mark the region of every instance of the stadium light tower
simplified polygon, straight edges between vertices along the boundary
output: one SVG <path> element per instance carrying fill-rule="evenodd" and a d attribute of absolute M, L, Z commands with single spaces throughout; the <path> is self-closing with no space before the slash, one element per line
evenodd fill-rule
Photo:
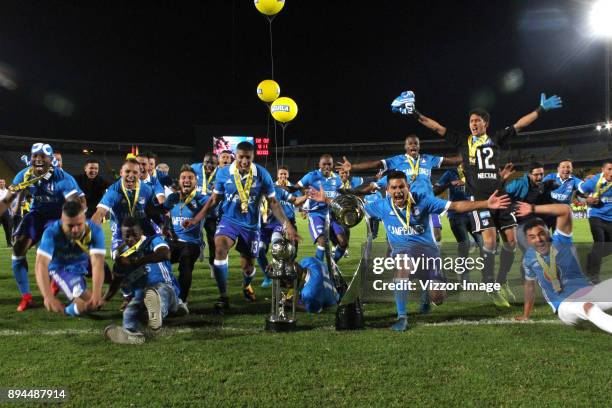
<path fill-rule="evenodd" d="M 604 38 L 606 42 L 605 67 L 605 107 L 606 123 L 610 123 L 611 116 L 610 111 L 610 107 L 611 103 L 610 99 L 611 91 L 611 83 L 610 79 L 611 75 L 611 67 L 610 60 L 612 44 L 612 0 L 599 0 L 594 2 L 590 13 L 589 20 L 592 33 L 594 36 Z"/>

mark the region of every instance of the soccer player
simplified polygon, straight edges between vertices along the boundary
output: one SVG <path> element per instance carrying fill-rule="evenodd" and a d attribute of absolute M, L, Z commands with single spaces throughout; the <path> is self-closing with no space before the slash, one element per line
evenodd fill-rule
<path fill-rule="evenodd" d="M 110 325 L 105 328 L 104 334 L 107 339 L 115 343 L 126 344 L 141 344 L 145 342 L 144 334 L 140 330 L 139 317 L 145 310 L 148 317 L 148 327 L 154 330 L 160 329 L 165 318 L 171 313 L 178 313 L 181 303 L 179 298 L 180 290 L 172 271 L 170 248 L 160 235 L 145 237 L 139 224 L 139 220 L 133 217 L 128 217 L 123 220 L 121 227 L 121 233 L 124 244 L 119 250 L 119 255 L 116 259 L 114 272 L 119 274 L 128 290 L 135 294 L 123 312 L 123 326 Z M 113 293 L 110 289 L 105 298 L 109 300 Z"/>
<path fill-rule="evenodd" d="M 85 210 L 79 201 L 68 201 L 63 204 L 61 219 L 54 222 L 45 229 L 37 251 L 36 260 L 36 280 L 44 300 L 45 308 L 49 311 L 74 316 L 98 309 L 103 304 L 102 295 L 102 287 L 104 280 L 104 257 L 106 253 L 104 235 L 101 227 L 86 219 Z M 53 295 L 49 279 L 50 277 L 64 293 L 71 303 L 66 307 Z M 92 275 L 92 290 L 87 289 L 85 277 L 91 264 Z"/>
<path fill-rule="evenodd" d="M 256 297 L 250 284 L 256 271 L 253 260 L 257 257 L 260 238 L 260 207 L 262 198 L 266 197 L 270 208 L 275 217 L 281 221 L 288 239 L 293 241 L 300 239 L 295 228 L 286 217 L 277 199 L 271 176 L 265 168 L 254 163 L 254 146 L 247 142 L 240 142 L 237 147 L 235 162 L 219 170 L 216 179 L 214 193 L 201 210 L 193 219 L 184 221 L 184 228 L 196 225 L 224 198 L 221 209 L 222 213 L 215 236 L 216 253 L 214 263 L 214 272 L 220 296 L 214 307 L 219 313 L 229 307 L 229 299 L 227 295 L 228 257 L 229 250 L 234 246 L 241 256 L 241 268 L 243 272 L 243 294 L 247 300 L 252 300 Z"/>
<path fill-rule="evenodd" d="M 217 156 L 211 152 L 207 152 L 204 157 L 202 163 L 194 163 L 190 166 L 195 172 L 197 176 L 197 186 L 198 192 L 205 196 L 210 197 L 213 193 L 217 173 L 219 169 Z M 213 265 L 215 257 L 215 233 L 219 218 L 218 210 L 214 210 L 209 213 L 204 221 L 204 226 L 209 253 L 208 262 L 212 275 L 215 267 Z"/>
<path fill-rule="evenodd" d="M 154 208 L 158 207 L 158 202 L 150 186 L 141 181 L 140 173 L 141 167 L 137 159 L 127 159 L 122 165 L 120 173 L 121 178 L 110 186 L 98 205 L 95 213 L 90 220 L 99 225 L 110 211 L 111 229 L 111 255 L 114 260 L 118 249 L 123 243 L 121 236 L 121 224 L 126 217 L 131 216 L 138 218 L 145 235 L 150 236 L 160 232 L 150 219 L 149 214 L 154 213 Z"/>
<path fill-rule="evenodd" d="M 391 257 L 401 254 L 405 254 L 412 259 L 424 256 L 431 258 L 439 258 L 440 254 L 431 227 L 431 214 L 442 214 L 449 210 L 460 212 L 466 212 L 481 209 L 498 209 L 507 207 L 510 203 L 508 196 L 497 196 L 497 190 L 486 200 L 474 201 L 461 201 L 453 202 L 440 199 L 430 193 L 425 180 L 418 180 L 409 185 L 405 173 L 400 171 L 394 171 L 388 174 L 387 197 L 383 200 L 367 203 L 364 210 L 371 216 L 381 219 L 386 229 L 388 240 L 392 250 Z M 405 282 L 411 274 L 420 279 L 441 281 L 445 279 L 435 264 L 431 266 L 428 261 L 426 267 L 417 271 L 414 265 L 407 268 L 400 268 L 396 270 L 395 278 L 398 283 Z M 407 290 L 397 289 L 395 293 L 398 320 L 391 328 L 396 331 L 405 331 L 408 327 L 406 306 L 408 294 Z M 428 291 L 433 303 L 441 303 L 444 295 L 438 291 Z M 310 190 L 309 195 L 317 201 L 323 200 L 330 201 L 324 196 L 322 191 Z"/>
<path fill-rule="evenodd" d="M 448 210 L 447 215 L 452 232 L 458 244 L 458 256 L 462 258 L 468 258 L 470 247 L 470 242 L 469 235 L 471 235 L 478 247 L 482 248 L 482 239 L 481 234 L 474 233 L 471 228 L 469 216 L 464 213 L 460 213 L 450 210 Z M 448 189 L 448 201 L 465 201 L 470 199 L 466 194 L 465 189 L 465 177 L 461 164 L 455 169 L 448 169 L 433 186 L 434 194 L 438 195 Z M 465 281 L 469 279 L 469 272 L 465 272 L 462 277 Z"/>
<path fill-rule="evenodd" d="M 150 174 L 150 169 L 149 158 L 147 154 L 141 154 L 136 158 L 140 166 L 140 171 L 139 176 L 142 183 L 148 185 L 152 189 L 160 204 L 164 204 L 165 196 L 164 188 L 156 177 Z"/>
<path fill-rule="evenodd" d="M 572 215 L 570 207 L 564 204 L 534 205 L 518 202 L 517 215 L 526 216 L 533 214 L 555 216 L 556 220 L 556 228 L 552 238 L 546 224 L 540 218 L 534 218 L 524 226 L 530 247 L 526 253 L 523 262 L 526 273 L 524 287 L 525 292 L 524 313 L 516 320 L 528 320 L 535 301 L 535 281 L 539 284 L 546 300 L 562 322 L 568 325 L 575 325 L 583 321 L 589 321 L 606 332 L 612 333 L 612 317 L 603 311 L 612 308 L 612 279 L 596 285 L 591 285 L 581 271 L 579 262 L 572 238 Z"/>
<path fill-rule="evenodd" d="M 307 173 L 297 184 L 298 187 L 306 189 L 312 187 L 317 190 L 321 187 L 325 192 L 325 196 L 332 199 L 339 195 L 338 190 L 342 188 L 342 181 L 339 176 L 333 173 L 333 159 L 331 155 L 327 154 L 323 154 L 320 158 L 319 165 L 319 169 Z M 309 203 L 308 208 L 309 231 L 313 242 L 317 244 L 316 253 L 316 258 L 322 261 L 325 259 L 325 249 L 327 238 L 324 233 L 325 231 L 325 221 L 329 211 L 328 205 L 324 202 Z M 336 249 L 333 255 L 334 262 L 338 262 L 344 255 L 348 246 L 348 236 L 346 230 L 342 225 L 331 219 L 330 222 L 330 236 L 333 243 L 336 244 Z"/>
<path fill-rule="evenodd" d="M 612 160 L 607 160 L 603 164 L 601 171 L 593 177 L 581 183 L 578 188 L 579 192 L 585 195 L 589 195 L 586 201 L 589 206 L 587 211 L 587 215 L 593 239 L 593 247 L 587 259 L 587 276 L 594 283 L 598 284 L 602 258 L 612 253 L 612 188 Z"/>
<path fill-rule="evenodd" d="M 338 174 L 341 180 L 342 184 L 341 188 L 348 189 L 355 188 L 362 184 L 365 180 L 361 177 L 355 176 L 351 177 L 349 171 L 343 169 L 339 169 Z"/>
<path fill-rule="evenodd" d="M 62 167 L 63 169 L 63 160 L 61 152 L 60 152 L 56 150 L 53 154 L 54 160 L 54 166 L 61 169 Z"/>
<path fill-rule="evenodd" d="M 218 155 L 218 159 L 219 163 L 217 167 L 222 168 L 231 164 L 234 160 L 234 155 L 232 151 L 230 150 L 224 150 Z"/>
<path fill-rule="evenodd" d="M 556 174 L 554 173 L 549 174 L 544 177 L 543 182 L 554 181 L 559 187 L 551 192 L 551 197 L 556 202 L 571 205 L 573 196 L 582 180 L 572 174 L 573 169 L 572 160 L 566 159 L 559 163 Z"/>
<path fill-rule="evenodd" d="M 35 143 L 31 149 L 31 165 L 22 170 L 15 176 L 11 189 L 20 193 L 10 198 L 16 200 L 16 205 L 18 209 L 27 192 L 32 198 L 32 202 L 29 212 L 23 216 L 14 233 L 12 268 L 17 284 L 22 296 L 17 311 L 22 312 L 32 304 L 28 275 L 28 267 L 26 256 L 28 249 L 37 244 L 41 238 L 47 224 L 60 218 L 64 201 L 79 200 L 80 190 L 74 178 L 63 170 L 52 165 L 53 150 L 49 144 Z"/>
<path fill-rule="evenodd" d="M 202 245 L 201 223 L 188 228 L 183 228 L 183 221 L 194 217 L 203 207 L 209 197 L 197 192 L 197 181 L 196 174 L 190 166 L 186 165 L 181 168 L 178 181 L 179 191 L 170 195 L 163 205 L 170 213 L 173 234 L 170 242 L 171 256 L 171 263 L 178 263 L 180 292 L 181 300 L 186 304 L 192 281 L 192 275 L 195 263 L 200 253 L 200 249 Z"/>
<path fill-rule="evenodd" d="M 450 130 L 434 120 L 418 112 L 415 107 L 415 99 L 413 91 L 406 91 L 392 102 L 392 108 L 405 115 L 414 115 L 419 122 L 442 137 L 449 143 L 457 148 L 462 157 L 462 162 L 466 178 L 466 190 L 473 200 L 484 200 L 494 191 L 504 191 L 500 174 L 500 153 L 506 146 L 506 142 L 532 123 L 545 112 L 562 106 L 561 98 L 555 95 L 547 99 L 543 92 L 537 109 L 522 117 L 513 125 L 489 135 L 487 131 L 490 123 L 490 114 L 480 107 L 469 112 L 469 126 L 470 134 Z M 499 211 L 476 211 L 472 213 L 472 231 L 481 232 L 483 239 L 484 264 L 483 277 L 486 283 L 495 281 L 494 270 L 498 230 L 504 243 L 500 257 L 499 276 L 505 277 L 513 264 L 516 247 L 515 228 L 517 224 L 511 209 L 507 208 Z M 505 291 L 499 291 L 494 294 L 493 300 L 497 306 L 506 307 L 510 306 L 504 295 Z"/>

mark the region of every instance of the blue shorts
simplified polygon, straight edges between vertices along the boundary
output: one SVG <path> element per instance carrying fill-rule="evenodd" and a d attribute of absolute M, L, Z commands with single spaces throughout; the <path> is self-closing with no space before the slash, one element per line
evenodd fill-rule
<path fill-rule="evenodd" d="M 85 276 L 88 272 L 88 268 L 89 262 L 83 263 L 65 266 L 50 267 L 49 274 L 53 280 L 64 293 L 69 300 L 80 297 L 84 293 L 87 288 Z"/>
<path fill-rule="evenodd" d="M 20 236 L 24 236 L 32 240 L 32 244 L 38 243 L 42 237 L 43 233 L 47 226 L 58 219 L 60 217 L 54 217 L 50 215 L 43 214 L 37 211 L 31 211 L 25 215 L 15 230 L 13 234 L 14 237 Z"/>
<path fill-rule="evenodd" d="M 263 224 L 260 231 L 260 241 L 266 245 L 270 244 L 272 237 L 274 233 L 278 233 L 282 234 L 284 230 L 282 224 L 276 222 L 271 224 Z"/>
<path fill-rule="evenodd" d="M 324 234 L 325 224 L 325 217 L 318 215 L 314 215 L 310 214 L 308 217 L 309 225 L 309 231 L 314 244 L 318 238 L 318 237 Z M 330 222 L 330 234 L 332 242 L 336 242 L 335 237 L 341 234 L 348 235 L 344 227 L 332 219 Z"/>
<path fill-rule="evenodd" d="M 440 218 L 438 214 L 431 214 L 432 224 L 433 227 L 442 229 L 442 226 Z"/>
<path fill-rule="evenodd" d="M 432 245 L 413 243 L 392 247 L 391 257 L 404 254 L 413 259 L 415 263 L 420 262 L 415 266 L 419 267 L 409 276 L 423 280 L 428 280 L 447 281 L 442 271 L 442 258 L 439 250 L 436 245 Z"/>
<path fill-rule="evenodd" d="M 252 230 L 236 225 L 225 219 L 221 218 L 216 229 L 215 236 L 224 236 L 229 238 L 235 242 L 235 249 L 242 255 L 249 258 L 256 258 L 259 250 L 260 232 L 259 230 Z"/>

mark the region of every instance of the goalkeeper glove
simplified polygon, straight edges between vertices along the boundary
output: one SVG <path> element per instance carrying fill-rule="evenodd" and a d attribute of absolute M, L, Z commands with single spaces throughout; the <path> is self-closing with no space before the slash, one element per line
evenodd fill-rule
<path fill-rule="evenodd" d="M 540 103 L 540 107 L 545 111 L 548 111 L 552 109 L 557 109 L 562 107 L 562 102 L 561 98 L 556 95 L 550 96 L 552 97 L 546 98 L 546 97 L 545 93 L 541 93 Z"/>
<path fill-rule="evenodd" d="M 391 104 L 391 108 L 392 112 L 397 113 L 404 115 L 410 115 L 414 114 L 415 110 L 415 94 L 411 91 L 404 91 L 398 97 L 393 100 Z"/>

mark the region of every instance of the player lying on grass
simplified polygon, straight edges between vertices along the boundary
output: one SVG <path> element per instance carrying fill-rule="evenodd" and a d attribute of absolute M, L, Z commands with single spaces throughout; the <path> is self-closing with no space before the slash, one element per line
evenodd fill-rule
<path fill-rule="evenodd" d="M 141 315 L 145 312 L 148 316 L 148 326 L 153 330 L 160 329 L 163 321 L 170 313 L 189 312 L 179 298 L 180 290 L 176 279 L 172 273 L 172 266 L 170 262 L 170 248 L 160 235 L 146 237 L 136 218 L 126 216 L 121 226 L 121 232 L 124 245 L 120 247 L 113 273 L 120 277 L 123 287 L 134 295 L 123 312 L 123 326 L 110 325 L 104 329 L 104 336 L 112 342 L 123 344 L 142 344 L 146 340 L 140 328 Z M 110 299 L 117 290 L 116 283 L 120 279 L 114 279 L 113 284 L 105 296 L 106 300 Z"/>
<path fill-rule="evenodd" d="M 50 225 L 43 234 L 36 256 L 36 281 L 44 299 L 44 304 L 46 309 L 53 312 L 75 316 L 98 309 L 103 303 L 102 296 L 102 287 L 104 279 L 104 268 L 105 244 L 104 235 L 101 227 L 86 219 L 84 207 L 77 201 L 67 201 L 62 208 L 61 219 Z M 52 294 L 49 276 L 72 302 L 65 308 L 61 301 Z M 92 290 L 87 289 L 85 277 L 91 262 L 92 276 Z"/>
<path fill-rule="evenodd" d="M 502 209 L 508 207 L 510 200 L 506 195 L 498 196 L 496 190 L 487 200 L 473 201 L 460 201 L 452 202 L 436 198 L 424 181 L 418 179 L 409 185 L 405 173 L 400 171 L 394 171 L 388 174 L 387 195 L 385 199 L 366 204 L 365 209 L 370 216 L 382 219 L 387 233 L 387 238 L 392 250 L 391 257 L 401 254 L 405 254 L 410 258 L 416 259 L 421 257 L 434 258 L 440 258 L 440 253 L 433 234 L 431 219 L 431 214 L 442 214 L 449 210 L 460 212 L 472 211 L 479 209 Z M 427 262 L 426 267 L 416 270 L 414 266 L 404 269 L 396 269 L 395 280 L 400 283 L 407 281 L 411 275 L 421 280 L 444 281 L 445 279 L 438 267 L 439 262 Z M 391 328 L 397 331 L 404 331 L 408 329 L 406 304 L 408 295 L 408 290 L 397 289 L 395 293 L 398 320 Z M 321 191 L 311 190 L 308 195 L 316 201 L 330 201 Z M 439 291 L 430 291 L 430 298 L 435 303 L 442 303 L 445 294 Z"/>
<path fill-rule="evenodd" d="M 589 321 L 606 332 L 612 333 L 612 317 L 603 311 L 612 308 L 612 278 L 596 285 L 591 285 L 581 271 L 576 251 L 572 239 L 572 213 L 570 207 L 564 204 L 532 205 L 520 201 L 516 211 L 518 216 L 526 216 L 534 213 L 540 215 L 551 215 L 557 217 L 555 233 L 551 235 L 544 221 L 537 218 L 530 221 L 523 227 L 530 247 L 526 252 L 523 261 L 525 271 L 524 296 L 524 313 L 516 320 L 528 320 L 535 301 L 535 281 L 539 284 L 546 300 L 562 322 L 569 325 L 575 325 L 583 321 Z"/>

